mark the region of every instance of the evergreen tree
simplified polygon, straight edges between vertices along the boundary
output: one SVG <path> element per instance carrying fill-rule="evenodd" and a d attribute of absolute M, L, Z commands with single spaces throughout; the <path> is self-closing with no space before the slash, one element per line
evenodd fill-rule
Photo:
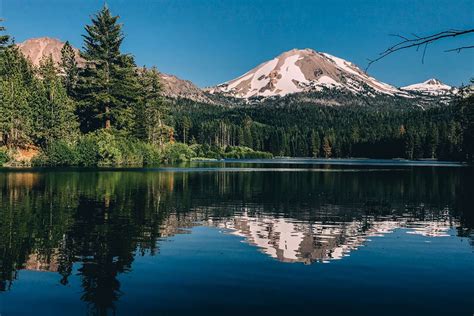
<path fill-rule="evenodd" d="M 323 140 L 323 151 L 325 158 L 327 158 L 331 157 L 332 153 L 332 146 L 331 148 L 330 140 L 328 136 L 325 136 Z"/>
<path fill-rule="evenodd" d="M 66 42 L 61 50 L 61 67 L 64 75 L 63 80 L 64 86 L 69 96 L 73 96 L 77 84 L 79 71 L 76 59 L 76 54 L 71 45 L 66 40 Z"/>
<path fill-rule="evenodd" d="M 6 30 L 4 26 L 0 26 L 0 47 L 0 51 L 7 47 L 10 41 L 10 36 L 6 34 L 1 34 L 2 33 Z M 0 19 L 0 22 L 3 22 L 3 19 Z"/>
<path fill-rule="evenodd" d="M 185 143 L 187 143 L 188 137 L 187 138 L 189 130 L 190 129 L 192 125 L 192 121 L 190 119 L 186 114 L 183 118 L 182 123 L 183 141 Z"/>
<path fill-rule="evenodd" d="M 467 161 L 474 162 L 474 94 L 470 93 L 470 91 L 464 91 L 464 88 L 461 92 L 462 99 L 458 101 L 460 105 L 459 118 L 458 118 L 461 122 L 463 130 L 463 145 L 464 157 Z M 474 79 L 472 79 L 470 84 L 474 84 Z"/>
<path fill-rule="evenodd" d="M 33 69 L 30 63 L 21 53 L 17 47 L 13 46 L 7 48 L 0 53 L 0 140 L 2 144 L 11 147 L 23 147 L 32 143 L 34 139 L 34 135 L 35 131 L 33 127 L 34 121 L 34 111 L 39 107 L 40 101 L 38 98 L 40 94 L 38 82 L 34 75 Z"/>
<path fill-rule="evenodd" d="M 164 110 L 164 102 L 161 93 L 160 77 L 157 69 L 154 67 L 150 69 L 144 68 L 139 77 L 139 80 L 141 88 L 141 99 L 137 108 L 136 121 L 137 119 L 136 130 L 136 136 L 155 145 L 163 146 L 164 143 L 169 140 L 170 131 L 170 127 L 164 123 L 164 119 L 165 115 Z"/>
<path fill-rule="evenodd" d="M 120 51 L 120 47 L 124 38 L 121 24 L 117 23 L 119 16 L 113 16 L 106 5 L 102 10 L 92 18 L 92 24 L 85 27 L 86 32 L 84 36 L 84 57 L 88 62 L 84 70 L 80 72 L 78 87 L 78 98 L 81 104 L 82 128 L 86 130 L 92 130 L 102 127 L 106 129 L 112 128 L 112 124 L 117 124 L 117 128 L 130 128 L 133 111 L 129 108 L 136 102 L 137 94 L 137 77 L 134 69 L 135 65 L 132 56 L 123 55 Z"/>
<path fill-rule="evenodd" d="M 437 151 L 439 143 L 439 134 L 438 129 L 436 125 L 432 123 L 430 126 L 427 143 L 429 156 L 431 158 L 436 158 L 437 154 Z"/>
<path fill-rule="evenodd" d="M 59 71 L 51 55 L 44 58 L 40 61 L 38 73 L 41 79 L 43 96 L 44 100 L 37 112 L 37 118 L 35 121 L 38 140 L 40 145 L 48 145 L 52 140 L 72 141 L 77 134 L 77 128 L 78 126 L 76 117 L 74 113 L 75 109 L 74 102 L 70 99 L 59 75 Z"/>
<path fill-rule="evenodd" d="M 312 156 L 316 158 L 317 157 L 319 156 L 320 146 L 320 139 L 319 135 L 317 131 L 313 129 L 311 133 L 311 146 Z"/>

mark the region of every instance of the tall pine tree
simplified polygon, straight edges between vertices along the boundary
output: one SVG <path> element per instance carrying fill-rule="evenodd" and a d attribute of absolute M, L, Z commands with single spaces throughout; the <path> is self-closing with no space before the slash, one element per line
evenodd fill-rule
<path fill-rule="evenodd" d="M 61 50 L 61 67 L 64 75 L 63 80 L 64 86 L 69 96 L 74 96 L 74 89 L 76 88 L 78 77 L 79 70 L 76 59 L 76 53 L 68 41 L 66 42 Z"/>
<path fill-rule="evenodd" d="M 141 96 L 140 107 L 137 108 L 137 121 L 142 123 L 136 125 L 136 136 L 141 139 L 160 146 L 167 140 L 168 131 L 169 127 L 164 124 L 164 114 L 163 99 L 161 95 L 161 87 L 159 73 L 154 66 L 150 69 L 143 68 L 140 75 Z"/>
<path fill-rule="evenodd" d="M 75 104 L 68 96 L 65 88 L 59 75 L 59 71 L 51 56 L 42 58 L 38 72 L 41 79 L 42 94 L 43 100 L 40 107 L 37 109 L 36 130 L 38 134 L 38 143 L 44 146 L 55 140 L 72 141 L 77 135 L 78 128 L 77 119 L 74 113 L 75 109 Z"/>
<path fill-rule="evenodd" d="M 23 56 L 17 47 L 13 46 L 7 48 L 0 52 L 0 143 L 8 147 L 23 147 L 30 144 L 33 141 L 35 132 L 34 127 L 34 111 L 39 107 L 40 103 L 39 95 L 41 95 L 38 81 L 35 77 L 31 63 Z"/>
<path fill-rule="evenodd" d="M 82 129 L 88 131 L 103 127 L 108 130 L 115 123 L 117 128 L 129 128 L 131 117 L 133 113 L 130 108 L 136 100 L 137 94 L 137 80 L 135 70 L 135 64 L 132 57 L 121 53 L 120 47 L 124 38 L 122 30 L 122 25 L 117 23 L 119 16 L 112 16 L 109 7 L 105 6 L 102 10 L 92 18 L 92 24 L 85 27 L 86 33 L 84 37 L 84 49 L 83 56 L 87 61 L 87 65 L 80 74 L 77 91 L 78 99 L 81 105 Z"/>
<path fill-rule="evenodd" d="M 6 30 L 4 26 L 0 26 L 0 47 L 0 51 L 7 47 L 10 41 L 10 39 L 9 35 L 5 34 L 1 34 L 2 33 Z M 0 19 L 0 22 L 3 22 L 3 19 Z"/>

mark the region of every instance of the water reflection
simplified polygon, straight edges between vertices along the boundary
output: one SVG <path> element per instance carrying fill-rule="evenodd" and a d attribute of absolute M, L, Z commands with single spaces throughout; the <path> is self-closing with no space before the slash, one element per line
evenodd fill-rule
<path fill-rule="evenodd" d="M 327 263 L 331 260 L 339 260 L 361 247 L 365 242 L 370 241 L 370 237 L 379 236 L 390 233 L 399 228 L 407 229 L 406 233 L 419 235 L 427 237 L 449 237 L 448 231 L 452 228 L 459 227 L 460 222 L 449 215 L 449 208 L 445 210 L 430 220 L 421 220 L 411 217 L 407 213 L 404 217 L 381 218 L 377 219 L 370 215 L 361 220 L 355 220 L 347 222 L 326 222 L 322 221 L 306 222 L 300 222 L 284 218 L 276 218 L 268 216 L 249 216 L 246 211 L 241 215 L 233 216 L 226 220 L 209 220 L 208 224 L 230 230 L 232 234 L 244 237 L 249 243 L 258 247 L 266 254 L 282 262 L 301 262 L 307 264 L 318 262 Z"/>
<path fill-rule="evenodd" d="M 82 286 L 81 298 L 95 314 L 104 314 L 115 309 L 115 302 L 124 294 L 117 277 L 132 270 L 136 256 L 159 255 L 160 241 L 176 234 L 189 233 L 188 227 L 206 225 L 220 228 L 226 233 L 238 235 L 264 253 L 282 262 L 301 262 L 307 264 L 342 259 L 369 242 L 371 237 L 386 235 L 401 227 L 408 233 L 434 238 L 447 236 L 454 231 L 459 236 L 470 236 L 472 241 L 473 216 L 470 201 L 472 194 L 472 170 L 465 168 L 426 168 L 383 170 L 357 170 L 352 167 L 344 172 L 296 172 L 275 170 L 266 172 L 187 172 L 99 171 L 90 170 L 55 172 L 42 171 L 30 172 L 0 172 L 0 291 L 11 290 L 22 269 L 58 273 L 58 284 L 67 285 L 76 270 Z"/>

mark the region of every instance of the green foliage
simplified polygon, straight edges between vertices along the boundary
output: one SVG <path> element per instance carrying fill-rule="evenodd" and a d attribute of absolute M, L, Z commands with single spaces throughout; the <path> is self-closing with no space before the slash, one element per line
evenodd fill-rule
<path fill-rule="evenodd" d="M 3 147 L 0 147 L 0 167 L 6 163 L 10 160 L 10 157 L 9 157 L 7 148 Z"/>
<path fill-rule="evenodd" d="M 6 47 L 10 41 L 10 36 L 6 34 L 1 34 L 1 33 L 5 32 L 5 28 L 4 26 L 0 26 L 0 47 L 0 51 Z M 3 22 L 3 19 L 0 19 L 0 22 Z"/>
<path fill-rule="evenodd" d="M 183 143 L 169 143 L 164 146 L 162 154 L 162 160 L 169 163 L 187 161 L 196 156 L 196 153 L 187 145 Z"/>
<path fill-rule="evenodd" d="M 38 79 L 34 75 L 33 69 L 30 62 L 22 55 L 17 47 L 13 46 L 0 51 L 0 143 L 8 147 L 12 147 L 25 146 L 35 140 L 36 132 L 34 128 L 34 124 L 39 118 L 39 112 L 38 111 L 41 99 L 40 86 Z"/>
<path fill-rule="evenodd" d="M 40 104 L 39 111 L 39 119 L 35 121 L 35 129 L 37 133 L 37 143 L 43 146 L 54 140 L 72 141 L 77 137 L 79 132 L 78 127 L 79 127 L 76 115 L 74 114 L 75 110 L 75 103 L 68 97 L 67 92 L 59 75 L 59 70 L 56 66 L 51 56 L 41 59 L 38 73 L 41 79 L 41 94 L 43 97 Z"/>
<path fill-rule="evenodd" d="M 255 151 L 252 149 L 247 147 L 239 146 L 228 146 L 223 154 L 223 158 L 230 159 L 268 159 L 274 157 L 271 153 L 259 151 Z"/>
<path fill-rule="evenodd" d="M 140 139 L 161 147 L 165 143 L 170 140 L 170 134 L 173 134 L 172 128 L 165 123 L 165 121 L 169 120 L 169 116 L 166 112 L 165 103 L 161 94 L 161 86 L 159 73 L 155 67 L 150 69 L 144 68 L 139 72 L 140 94 L 140 101 L 135 108 L 136 121 L 140 123 L 135 124 L 135 135 Z"/>
<path fill-rule="evenodd" d="M 76 147 L 77 157 L 77 161 L 78 165 L 83 166 L 97 166 L 99 163 L 99 150 L 97 142 L 95 137 L 91 134 L 87 134 L 80 137 L 77 142 Z"/>
<path fill-rule="evenodd" d="M 242 146 L 232 146 L 222 147 L 205 145 L 194 144 L 189 147 L 196 153 L 196 157 L 202 158 L 223 159 L 268 159 L 274 156 L 268 152 L 256 151 L 250 148 Z"/>
<path fill-rule="evenodd" d="M 113 16 L 105 5 L 102 10 L 92 18 L 92 24 L 85 27 L 86 32 L 84 36 L 84 50 L 83 55 L 87 62 L 87 66 L 80 72 L 75 94 L 80 104 L 81 124 L 82 131 L 93 131 L 103 127 L 107 129 L 113 126 L 117 129 L 132 130 L 134 123 L 134 109 L 133 104 L 137 102 L 139 92 L 138 79 L 135 69 L 135 63 L 132 56 L 121 54 L 120 49 L 123 38 L 122 26 L 118 22 L 118 16 Z"/>
<path fill-rule="evenodd" d="M 469 144 L 465 139 L 467 135 L 467 114 L 471 108 L 467 104 L 469 99 L 463 99 L 464 107 L 456 103 L 425 110 L 419 108 L 399 108 L 396 103 L 391 107 L 378 108 L 358 106 L 323 106 L 301 103 L 281 104 L 287 99 L 283 98 L 254 105 L 227 107 L 179 101 L 174 105 L 175 122 L 182 122 L 186 116 L 192 120 L 188 138 L 196 143 L 212 147 L 245 146 L 257 151 L 270 152 L 275 156 L 314 157 L 318 156 L 335 158 L 344 157 L 389 158 L 434 158 L 446 160 L 467 160 Z M 220 158 L 220 154 L 204 152 L 197 151 L 198 156 Z M 182 135 L 178 135 L 178 140 L 183 141 Z M 179 124 L 176 130 L 180 131 Z"/>
<path fill-rule="evenodd" d="M 75 146 L 71 145 L 66 142 L 61 140 L 56 141 L 52 142 L 45 148 L 43 150 L 39 156 L 34 159 L 33 163 L 34 165 L 51 166 L 74 166 L 79 164 L 77 151 Z"/>
<path fill-rule="evenodd" d="M 61 67 L 64 74 L 63 77 L 63 81 L 64 87 L 70 96 L 74 95 L 74 91 L 75 91 L 78 79 L 79 70 L 76 59 L 76 54 L 74 50 L 67 40 L 66 42 L 61 50 Z"/>
<path fill-rule="evenodd" d="M 161 153 L 157 147 L 135 139 L 128 138 L 108 130 L 101 130 L 81 136 L 75 143 L 70 143 L 60 140 L 54 141 L 49 144 L 33 162 L 34 165 L 53 166 L 131 166 L 156 165 L 160 163 L 161 159 Z"/>

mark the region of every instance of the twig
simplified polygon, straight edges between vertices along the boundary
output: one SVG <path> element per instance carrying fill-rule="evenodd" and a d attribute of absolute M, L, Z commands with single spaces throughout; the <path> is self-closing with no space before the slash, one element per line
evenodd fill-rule
<path fill-rule="evenodd" d="M 446 31 L 439 32 L 428 36 L 421 37 L 415 34 L 412 34 L 413 38 L 409 38 L 398 34 L 391 34 L 391 36 L 398 37 L 404 40 L 388 48 L 384 51 L 380 53 L 378 57 L 374 59 L 368 59 L 369 62 L 365 70 L 367 71 L 372 64 L 393 53 L 403 49 L 407 49 L 415 47 L 418 49 L 424 45 L 422 60 L 423 63 L 427 45 L 436 41 L 447 38 L 451 38 L 472 33 L 474 33 L 474 29 L 460 30 L 451 29 Z M 464 49 L 473 48 L 474 46 L 466 46 L 453 49 L 447 51 L 455 51 L 459 52 Z"/>

